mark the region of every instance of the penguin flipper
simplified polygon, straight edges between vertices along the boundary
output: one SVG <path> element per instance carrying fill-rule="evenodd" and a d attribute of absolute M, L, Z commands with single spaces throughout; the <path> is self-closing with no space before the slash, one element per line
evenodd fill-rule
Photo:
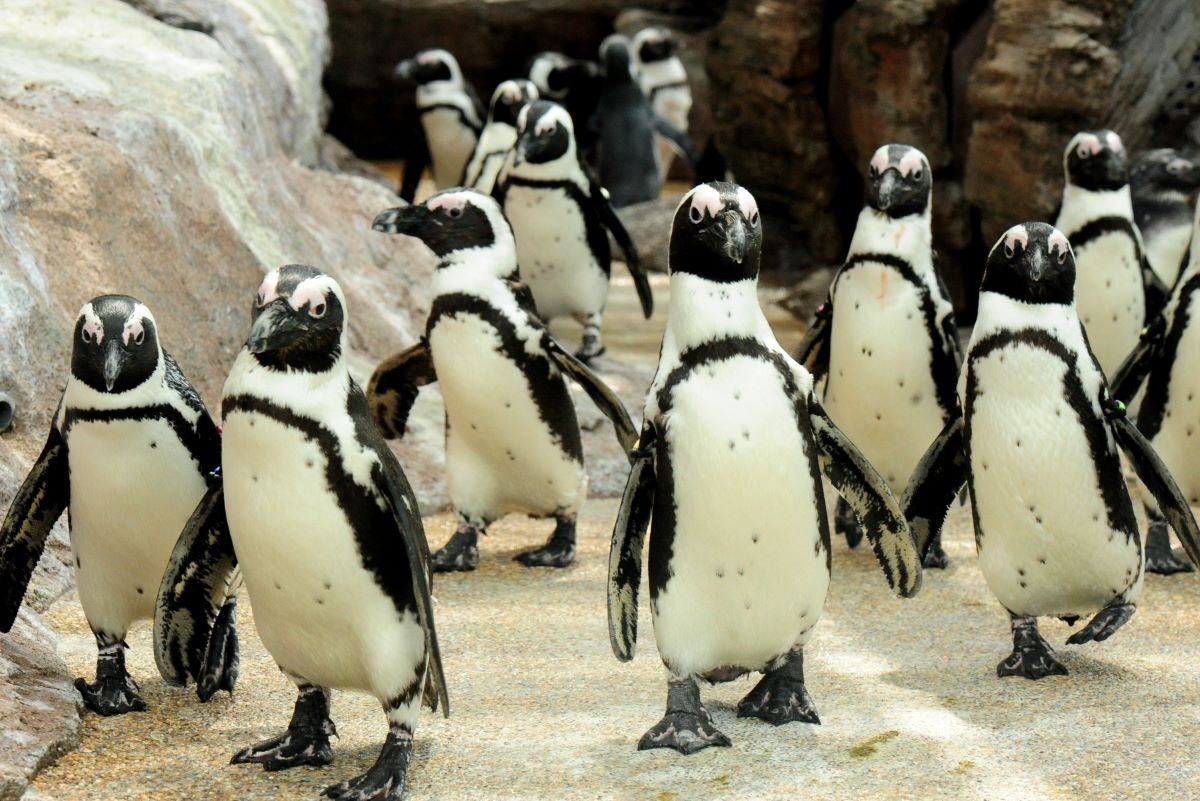
<path fill-rule="evenodd" d="M 637 440 L 636 429 L 622 401 L 604 381 L 551 337 L 547 336 L 547 352 L 560 369 L 581 387 L 613 425 L 618 441 L 634 461 L 632 453 Z"/>
<path fill-rule="evenodd" d="M 422 340 L 409 348 L 391 357 L 380 364 L 369 379 L 366 392 L 372 416 L 386 439 L 402 438 L 406 428 L 407 419 L 421 387 L 436 381 L 436 374 L 427 342 Z"/>
<path fill-rule="evenodd" d="M 819 459 L 822 471 L 830 482 L 855 511 L 889 585 L 899 595 L 910 598 L 919 591 L 922 581 L 922 561 L 911 532 L 899 505 L 884 480 L 853 443 L 833 422 L 814 395 L 807 399 L 808 417 L 820 452 Z"/>
<path fill-rule="evenodd" d="M 964 418 L 959 414 L 949 421 L 919 461 L 900 500 L 919 554 L 923 559 L 930 544 L 937 540 L 949 509 L 956 495 L 967 479 L 968 466 L 964 442 Z"/>
<path fill-rule="evenodd" d="M 617 659 L 624 662 L 633 658 L 637 638 L 638 592 L 641 577 L 643 545 L 653 506 L 656 487 L 653 456 L 655 434 L 653 428 L 648 425 L 643 428 L 642 438 L 630 450 L 631 469 L 623 494 L 610 545 L 608 590 L 607 594 L 610 643 Z"/>
<path fill-rule="evenodd" d="M 1125 453 L 1139 478 L 1157 501 L 1160 511 L 1176 534 L 1193 564 L 1200 566 L 1200 528 L 1185 496 L 1150 443 L 1141 433 L 1127 415 L 1123 403 L 1110 401 L 1107 405 L 1106 413 L 1113 425 L 1114 434 L 1118 444 Z"/>
<path fill-rule="evenodd" d="M 407 137 L 409 144 L 408 151 L 405 155 L 403 176 L 398 191 L 399 196 L 407 203 L 412 203 L 415 197 L 416 191 L 425 168 L 429 166 L 431 160 L 424 132 L 419 123 L 412 125 Z"/>
<path fill-rule="evenodd" d="M 1166 333 L 1166 321 L 1163 315 L 1159 314 L 1144 328 L 1139 337 L 1138 343 L 1118 368 L 1110 383 L 1112 397 L 1124 403 L 1130 403 L 1152 368 L 1160 352 Z"/>
<path fill-rule="evenodd" d="M 800 362 L 812 376 L 814 383 L 818 382 L 827 374 L 829 369 L 831 325 L 833 313 L 832 300 L 828 298 L 816 310 L 813 321 L 806 332 L 797 350 L 796 361 Z"/>
<path fill-rule="evenodd" d="M 955 315 L 952 310 L 941 322 L 941 329 L 944 339 L 944 346 L 953 359 L 955 370 L 955 382 L 961 368 L 963 357 L 961 344 L 958 337 L 958 328 Z M 953 305 L 949 290 L 945 282 L 941 267 L 941 259 L 935 249 L 931 253 L 937 289 L 946 303 Z"/>
<path fill-rule="evenodd" d="M 666 119 L 656 114 L 654 118 L 655 129 L 657 133 L 670 141 L 687 162 L 693 173 L 699 172 L 697 166 L 701 159 L 693 140 L 687 133 L 677 128 Z"/>
<path fill-rule="evenodd" d="M 154 655 L 160 674 L 169 685 L 184 686 L 191 680 L 199 682 L 205 666 L 205 658 L 213 624 L 237 562 L 225 512 L 222 483 L 216 482 L 211 485 L 187 521 L 172 551 L 157 594 L 154 621 Z"/>
<path fill-rule="evenodd" d="M 52 426 L 43 450 L 15 495 L 0 532 L 0 632 L 10 632 L 30 579 L 44 549 L 50 530 L 69 504 L 70 486 L 67 446 L 56 426 Z"/>
<path fill-rule="evenodd" d="M 603 225 L 610 231 L 625 257 L 627 267 L 633 279 L 635 287 L 645 318 L 649 319 L 653 315 L 654 301 L 647 273 L 641 262 L 631 237 L 618 216 L 615 209 L 594 174 L 586 169 L 589 180 L 591 201 L 599 213 Z"/>

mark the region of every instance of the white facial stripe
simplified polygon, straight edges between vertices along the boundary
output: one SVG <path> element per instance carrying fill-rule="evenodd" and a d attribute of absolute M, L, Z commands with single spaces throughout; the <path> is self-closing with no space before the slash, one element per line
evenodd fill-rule
<path fill-rule="evenodd" d="M 325 302 L 327 291 L 332 288 L 332 280 L 329 276 L 321 275 L 301 281 L 288 299 L 289 305 L 296 311 L 309 304 L 311 309 Z"/>
<path fill-rule="evenodd" d="M 1174 172 L 1184 172 L 1190 170 L 1193 166 L 1191 162 L 1183 158 L 1173 158 L 1166 166 L 1169 171 Z"/>
<path fill-rule="evenodd" d="M 1029 235 L 1027 230 L 1024 225 L 1018 225 L 1009 229 L 1006 233 L 1004 238 L 1004 242 L 1006 250 L 1015 251 L 1018 243 L 1023 250 L 1028 244 Z"/>
<path fill-rule="evenodd" d="M 436 196 L 430 199 L 427 203 L 427 207 L 431 210 L 459 208 L 463 206 L 467 199 L 462 193 L 451 193 Z"/>
<path fill-rule="evenodd" d="M 561 108 L 553 108 L 542 116 L 537 122 L 534 130 L 536 134 L 541 135 L 553 131 L 557 125 L 563 123 L 562 117 L 565 112 L 562 112 Z"/>
<path fill-rule="evenodd" d="M 1057 250 L 1060 252 L 1070 252 L 1070 246 L 1068 238 L 1060 231 L 1055 229 L 1048 238 L 1048 245 L 1052 251 Z"/>
<path fill-rule="evenodd" d="M 80 314 L 85 320 L 83 327 L 83 331 L 87 333 L 97 344 L 102 344 L 104 337 L 104 330 L 102 322 L 96 313 L 93 306 L 89 303 L 82 308 Z"/>
<path fill-rule="evenodd" d="M 125 319 L 122 336 L 123 341 L 126 346 L 144 335 L 144 321 L 153 322 L 153 317 L 148 308 L 140 303 L 136 303 L 131 314 Z"/>
<path fill-rule="evenodd" d="M 739 186 L 737 189 L 737 196 L 740 208 L 745 218 L 748 220 L 752 219 L 758 212 L 758 208 L 755 198 L 743 187 Z"/>
<path fill-rule="evenodd" d="M 1110 130 L 1106 135 L 1108 146 L 1113 152 L 1122 152 L 1124 149 L 1123 144 L 1118 134 Z"/>
<path fill-rule="evenodd" d="M 506 81 L 499 86 L 497 90 L 497 95 L 502 98 L 508 103 L 513 103 L 517 101 L 521 98 L 522 92 L 520 85 L 513 81 Z"/>
<path fill-rule="evenodd" d="M 277 289 L 277 285 L 279 277 L 279 269 L 268 272 L 258 290 L 259 305 L 266 305 L 279 297 Z"/>
<path fill-rule="evenodd" d="M 919 151 L 912 149 L 905 153 L 899 163 L 898 167 L 901 174 L 906 177 L 924 169 L 924 159 L 922 155 Z"/>
<path fill-rule="evenodd" d="M 884 145 L 876 150 L 870 162 L 870 166 L 880 175 L 889 167 L 888 146 Z"/>
<path fill-rule="evenodd" d="M 1077 148 L 1079 152 L 1094 156 L 1103 150 L 1104 144 L 1094 134 L 1080 134 Z"/>
<path fill-rule="evenodd" d="M 719 192 L 711 186 L 705 184 L 694 188 L 692 195 L 691 208 L 707 213 L 710 217 L 715 218 L 720 212 L 723 206 Z"/>
<path fill-rule="evenodd" d="M 419 54 L 417 58 L 418 63 L 425 65 L 437 64 L 442 61 L 441 51 L 429 51 Z"/>

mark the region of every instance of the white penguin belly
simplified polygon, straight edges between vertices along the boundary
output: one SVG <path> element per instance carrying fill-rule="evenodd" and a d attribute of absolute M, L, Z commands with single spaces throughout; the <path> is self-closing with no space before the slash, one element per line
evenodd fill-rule
<path fill-rule="evenodd" d="M 657 114 L 683 133 L 688 132 L 690 111 L 692 104 L 690 87 L 671 87 L 660 90 L 654 94 L 654 109 Z M 657 135 L 659 158 L 664 174 L 678 150 L 675 143 L 661 135 Z"/>
<path fill-rule="evenodd" d="M 578 204 L 562 189 L 510 185 L 506 193 L 504 211 L 514 230 L 520 277 L 531 289 L 540 316 L 548 320 L 563 316 L 579 316 L 603 312 L 607 299 L 609 276 L 596 261 L 588 245 L 585 222 Z"/>
<path fill-rule="evenodd" d="M 977 393 L 970 421 L 970 467 L 972 496 L 982 535 L 979 540 L 979 565 L 991 590 L 1003 606 L 1018 615 L 1084 615 L 1103 607 L 1136 584 L 1129 600 L 1138 598 L 1142 576 L 1139 549 L 1122 531 L 1111 528 L 1089 443 L 1075 411 L 1064 398 L 1065 363 L 1043 351 L 1026 345 L 1007 346 L 973 362 Z"/>
<path fill-rule="evenodd" d="M 569 457 L 543 418 L 527 379 L 515 363 L 503 354 L 499 333 L 489 323 L 473 315 L 442 316 L 428 337 L 449 423 L 446 444 L 447 488 L 456 510 L 490 521 L 514 511 L 543 517 L 557 512 L 576 513 L 586 497 L 587 475 L 582 464 Z M 553 414 L 569 414 L 571 425 L 578 425 L 568 400 L 566 409 L 548 411 Z"/>
<path fill-rule="evenodd" d="M 1145 320 L 1144 285 L 1132 240 L 1124 232 L 1115 232 L 1096 238 L 1075 251 L 1077 268 L 1075 289 L 1078 313 L 1087 333 L 1091 347 L 1106 376 L 1111 377 L 1136 344 Z"/>
<path fill-rule="evenodd" d="M 421 118 L 431 158 L 431 171 L 437 188 L 442 189 L 457 186 L 462 179 L 465 167 L 473 152 L 477 139 L 476 133 L 463 122 L 458 111 L 445 108 L 438 108 L 422 114 Z"/>
<path fill-rule="evenodd" d="M 393 697 L 414 678 L 423 658 L 424 636 L 414 614 L 400 613 L 369 570 L 364 569 L 352 528 L 326 482 L 326 459 L 318 445 L 297 430 L 257 413 L 237 411 L 225 417 L 222 452 L 226 510 L 230 529 L 262 642 L 282 669 L 293 676 L 321 686 L 363 690 L 383 699 Z"/>
<path fill-rule="evenodd" d="M 1154 273 L 1168 288 L 1173 287 L 1181 269 L 1190 244 L 1192 231 L 1190 224 L 1167 226 L 1145 242 L 1146 256 Z"/>
<path fill-rule="evenodd" d="M 898 498 L 920 458 L 945 425 L 932 376 L 931 350 L 935 345 L 925 324 L 919 290 L 885 264 L 865 263 L 856 266 L 837 282 L 830 348 L 830 367 L 824 404 L 832 419 L 851 439 L 886 480 Z"/>
<path fill-rule="evenodd" d="M 772 365 L 746 357 L 704 367 L 675 387 L 664 434 L 670 455 L 676 516 L 670 559 L 670 578 L 653 603 L 653 621 L 659 650 L 666 664 L 679 674 L 697 674 L 728 665 L 756 671 L 797 643 L 806 642 L 823 609 L 829 578 L 818 521 L 818 500 L 802 436 L 796 427 L 794 406 L 782 390 L 780 377 Z"/>
<path fill-rule="evenodd" d="M 1190 298 L 1187 310 L 1190 324 L 1185 328 L 1179 342 L 1176 359 L 1171 369 L 1168 398 L 1159 430 L 1152 439 L 1152 445 L 1164 462 L 1191 505 L 1200 505 L 1200 368 L 1196 357 L 1200 352 L 1200 293 L 1193 293 Z M 1157 510 L 1157 502 L 1139 483 L 1139 496 L 1149 506 Z"/>
<path fill-rule="evenodd" d="M 187 520 L 206 490 L 200 469 L 167 421 L 76 422 L 69 430 L 68 439 L 71 492 L 70 516 L 72 548 L 77 561 L 78 596 L 92 630 L 123 637 L 132 621 L 152 617 L 157 593 L 169 556 Z"/>

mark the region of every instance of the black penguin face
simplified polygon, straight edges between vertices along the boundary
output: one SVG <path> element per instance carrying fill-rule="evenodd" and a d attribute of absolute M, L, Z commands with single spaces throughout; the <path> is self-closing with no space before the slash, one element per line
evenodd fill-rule
<path fill-rule="evenodd" d="M 117 394 L 129 391 L 143 384 L 158 368 L 160 355 L 155 322 L 147 307 L 132 297 L 121 295 L 107 295 L 93 299 L 81 309 L 74 328 L 74 343 L 72 357 L 72 375 L 96 391 Z"/>
<path fill-rule="evenodd" d="M 531 81 L 518 79 L 505 81 L 498 85 L 491 100 L 490 121 L 507 124 L 516 129 L 520 112 L 528 104 L 538 99 L 539 95 L 537 87 Z"/>
<path fill-rule="evenodd" d="M 614 34 L 607 37 L 600 46 L 600 54 L 606 80 L 610 83 L 623 83 L 632 81 L 632 60 L 630 43 L 629 39 L 619 34 Z"/>
<path fill-rule="evenodd" d="M 341 338 L 345 320 L 345 310 L 341 289 L 333 278 L 312 267 L 301 265 L 287 265 L 267 274 L 256 293 L 251 312 L 252 326 L 245 346 L 263 366 L 282 371 L 290 370 L 317 373 L 327 371 L 337 363 L 341 354 Z"/>
<path fill-rule="evenodd" d="M 708 280 L 729 283 L 756 278 L 759 270 L 762 239 L 761 219 L 756 201 L 747 190 L 733 183 L 715 182 L 697 186 L 683 198 L 674 216 L 669 246 L 669 268 L 671 272 L 686 272 Z"/>
<path fill-rule="evenodd" d="M 461 74 L 456 60 L 448 51 L 437 49 L 420 51 L 416 56 L 399 63 L 395 69 L 395 75 L 403 79 L 412 80 L 421 85 L 442 81 L 458 81 Z"/>
<path fill-rule="evenodd" d="M 989 254 L 981 285 L 981 291 L 990 291 L 1029 303 L 1056 304 L 1071 304 L 1074 298 L 1075 260 L 1066 236 L 1053 226 L 1039 222 L 1031 222 L 1011 227 L 996 243 Z"/>
<path fill-rule="evenodd" d="M 1129 182 L 1134 195 L 1154 194 L 1159 191 L 1174 191 L 1190 193 L 1200 189 L 1200 166 L 1170 148 L 1163 148 L 1140 153 L 1133 160 L 1129 173 Z"/>
<path fill-rule="evenodd" d="M 512 242 L 511 230 L 496 199 L 469 189 L 455 188 L 436 194 L 423 203 L 389 209 L 379 214 L 373 222 L 373 229 L 381 232 L 406 235 L 420 239 L 440 258 L 439 269 L 446 264 L 446 257 L 453 253 L 471 250 L 486 250 L 502 239 Z M 497 265 L 499 275 L 509 275 L 515 271 L 515 255 L 509 264 Z"/>
<path fill-rule="evenodd" d="M 1121 189 L 1128 182 L 1126 152 L 1119 136 L 1111 130 L 1102 129 L 1078 133 L 1072 138 L 1065 151 L 1064 158 L 1067 180 L 1069 184 L 1091 191 L 1109 191 Z"/>
<path fill-rule="evenodd" d="M 526 162 L 537 164 L 552 162 L 567 155 L 574 149 L 573 128 L 570 116 L 565 109 L 552 101 L 539 100 L 525 107 L 518 117 L 518 137 L 514 154 L 514 164 L 519 165 Z"/>
<path fill-rule="evenodd" d="M 644 64 L 667 60 L 675 55 L 679 42 L 669 29 L 661 27 L 642 29 L 635 37 L 633 41 L 639 61 Z"/>
<path fill-rule="evenodd" d="M 866 203 L 872 208 L 894 218 L 924 213 L 929 207 L 932 183 L 932 176 L 928 161 L 922 152 L 911 146 L 900 144 L 890 144 L 879 147 L 870 161 L 866 186 Z"/>

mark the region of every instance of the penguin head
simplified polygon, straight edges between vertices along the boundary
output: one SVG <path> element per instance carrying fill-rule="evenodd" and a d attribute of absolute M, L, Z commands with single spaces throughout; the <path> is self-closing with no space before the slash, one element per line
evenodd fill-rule
<path fill-rule="evenodd" d="M 415 56 L 399 63 L 396 67 L 394 73 L 398 78 L 415 81 L 418 85 L 425 85 L 436 82 L 450 82 L 456 85 L 462 85 L 462 75 L 457 61 L 451 53 L 442 49 L 427 49 L 421 51 Z"/>
<path fill-rule="evenodd" d="M 541 164 L 552 162 L 567 156 L 574 158 L 575 148 L 573 124 L 570 115 L 562 106 L 547 100 L 539 100 L 523 108 L 518 117 L 518 137 L 514 151 L 514 167 L 524 163 Z"/>
<path fill-rule="evenodd" d="M 1120 137 L 1112 130 L 1102 129 L 1077 133 L 1070 141 L 1064 153 L 1064 165 L 1068 184 L 1092 191 L 1116 191 L 1126 185 L 1128 180 L 1126 152 Z"/>
<path fill-rule="evenodd" d="M 1075 264 L 1073 252 L 1066 236 L 1054 226 L 1040 222 L 1030 222 L 1014 226 L 1002 235 L 990 251 L 981 284 L 981 291 L 990 291 L 1027 303 L 1068 305 L 1074 302 Z"/>
<path fill-rule="evenodd" d="M 889 144 L 877 148 L 869 164 L 866 186 L 866 202 L 872 208 L 893 218 L 899 218 L 916 214 L 923 214 L 929 210 L 932 181 L 930 165 L 924 154 L 913 146 L 899 144 Z"/>
<path fill-rule="evenodd" d="M 662 26 L 652 26 L 639 31 L 633 36 L 631 45 L 638 62 L 644 64 L 664 61 L 675 56 L 679 46 L 679 41 L 670 29 Z"/>
<path fill-rule="evenodd" d="M 599 52 L 606 80 L 613 83 L 622 83 L 633 79 L 630 39 L 621 34 L 611 34 L 602 41 Z"/>
<path fill-rule="evenodd" d="M 341 357 L 343 332 L 346 320 L 345 301 L 341 288 L 332 277 L 311 266 L 292 264 L 275 269 L 267 274 L 256 292 L 251 311 L 251 329 L 245 347 L 264 366 L 279 370 L 317 373 L 329 371 Z"/>
<path fill-rule="evenodd" d="M 1129 181 L 1134 194 L 1152 194 L 1162 191 L 1171 191 L 1191 193 L 1200 188 L 1200 166 L 1170 148 L 1161 148 L 1140 153 L 1133 158 L 1129 173 Z"/>
<path fill-rule="evenodd" d="M 669 244 L 669 272 L 686 272 L 711 281 L 728 283 L 758 278 L 762 239 L 761 219 L 755 199 L 746 189 L 733 183 L 715 182 L 698 185 L 684 196 L 674 215 Z"/>
<path fill-rule="evenodd" d="M 536 86 L 541 96 L 556 99 L 562 99 L 570 89 L 568 74 L 572 61 L 561 53 L 548 51 L 537 54 L 531 58 L 526 73 L 529 78 Z"/>
<path fill-rule="evenodd" d="M 422 240 L 440 259 L 439 268 L 447 264 L 452 254 L 487 251 L 500 244 L 502 252 L 510 255 L 506 258 L 499 254 L 489 261 L 498 277 L 511 277 L 516 270 L 515 247 L 512 231 L 497 201 L 490 196 L 465 188 L 454 188 L 436 194 L 422 203 L 389 209 L 377 215 L 372 226 L 375 231 L 411 236 Z"/>
<path fill-rule="evenodd" d="M 137 300 L 126 295 L 104 295 L 91 300 L 81 308 L 75 325 L 72 359 L 72 375 L 95 391 L 118 394 L 129 391 L 141 385 L 155 373 L 161 361 L 161 355 L 154 318 L 149 309 Z"/>
<path fill-rule="evenodd" d="M 519 113 L 526 105 L 537 100 L 539 96 L 538 89 L 532 81 L 522 79 L 506 80 L 498 85 L 492 97 L 490 106 L 489 121 L 503 123 L 516 128 Z"/>

